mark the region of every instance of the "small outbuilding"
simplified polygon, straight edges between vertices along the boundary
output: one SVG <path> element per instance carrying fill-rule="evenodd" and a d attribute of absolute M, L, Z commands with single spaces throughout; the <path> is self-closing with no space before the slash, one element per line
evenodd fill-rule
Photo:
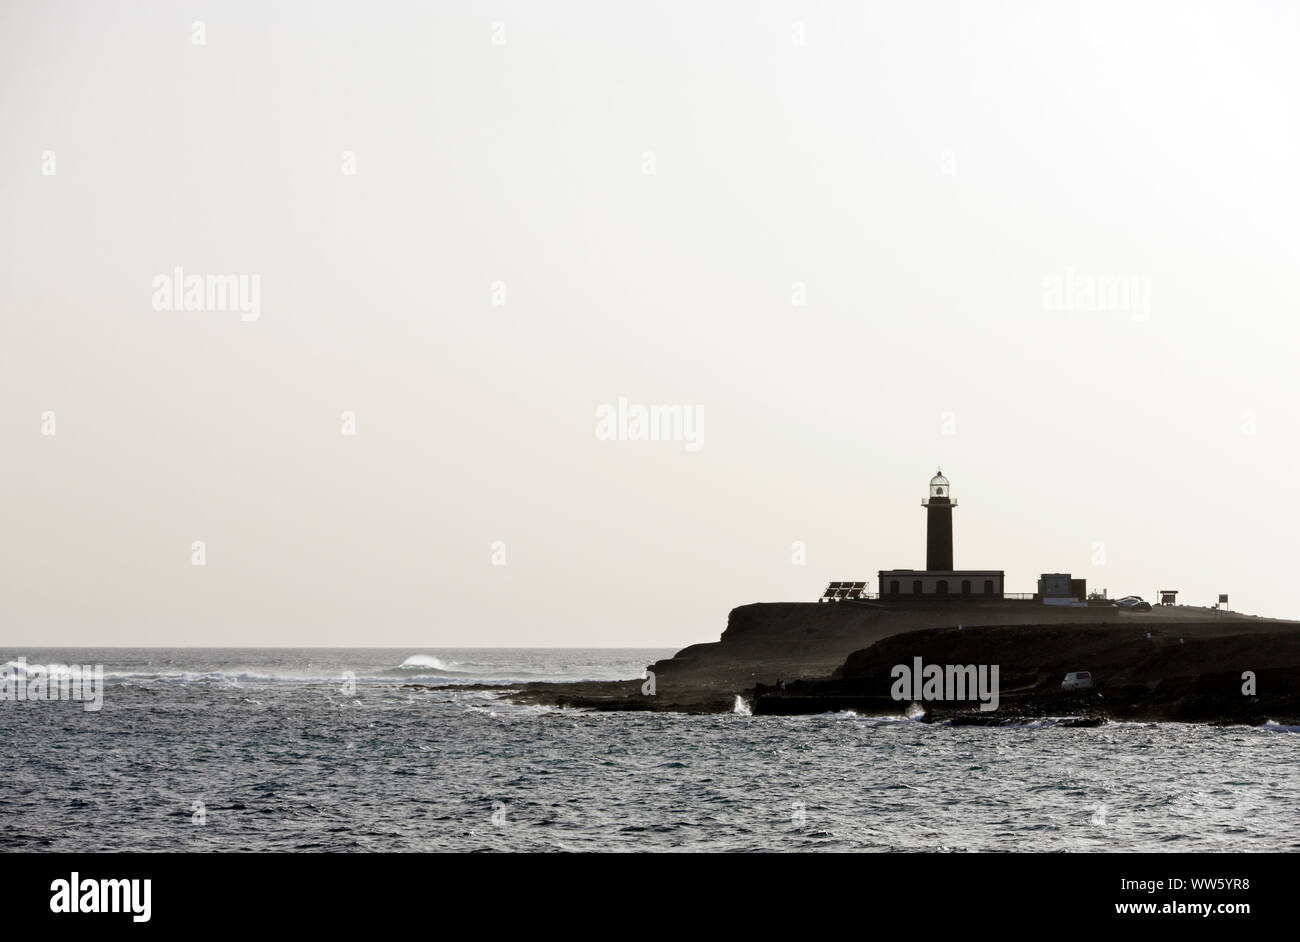
<path fill-rule="evenodd" d="M 1070 573 L 1044 573 L 1039 576 L 1035 599 L 1046 604 L 1061 604 L 1068 601 L 1087 601 L 1086 579 L 1074 579 Z"/>

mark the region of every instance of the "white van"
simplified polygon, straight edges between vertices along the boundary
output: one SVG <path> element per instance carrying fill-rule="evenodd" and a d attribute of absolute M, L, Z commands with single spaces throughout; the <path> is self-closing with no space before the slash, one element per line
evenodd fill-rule
<path fill-rule="evenodd" d="M 1061 684 L 1061 690 L 1067 690 L 1084 689 L 1093 687 L 1093 680 L 1089 671 L 1080 671 L 1067 674 Z"/>

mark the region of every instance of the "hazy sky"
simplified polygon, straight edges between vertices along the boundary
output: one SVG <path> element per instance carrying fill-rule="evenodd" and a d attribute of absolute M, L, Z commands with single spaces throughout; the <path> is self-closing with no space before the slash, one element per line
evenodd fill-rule
<path fill-rule="evenodd" d="M 1178 588 L 1195 605 L 1229 592 L 1235 609 L 1300 618 L 1295 564 L 1300 244 L 1300 10 L 1288 3 L 752 3 L 746 2 L 200 3 L 4 1 L 0 11 L 0 642 L 14 645 L 677 645 L 716 638 L 735 604 L 815 598 L 830 579 L 875 579 L 878 568 L 923 567 L 925 484 L 940 464 L 953 483 L 957 567 L 1006 569 L 1008 591 L 1031 591 L 1040 571 L 1070 571 L 1115 595 Z M 237 275 L 260 291 L 257 309 L 159 309 L 154 284 L 181 266 L 185 275 Z M 695 440 L 624 441 L 597 436 L 597 410 L 622 400 L 703 418 Z"/>

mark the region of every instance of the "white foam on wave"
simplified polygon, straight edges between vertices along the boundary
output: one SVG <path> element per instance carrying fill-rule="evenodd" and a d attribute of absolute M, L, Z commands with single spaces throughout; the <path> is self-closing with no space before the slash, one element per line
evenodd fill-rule
<path fill-rule="evenodd" d="M 918 709 L 904 714 L 861 714 L 853 710 L 830 711 L 815 716 L 827 717 L 838 720 L 863 722 L 872 725 L 883 726 L 901 724 L 917 724 L 925 714 L 923 710 Z"/>
<path fill-rule="evenodd" d="M 736 715 L 751 716 L 752 711 L 748 703 L 740 695 L 736 695 L 732 713 Z"/>
<path fill-rule="evenodd" d="M 895 714 L 861 714 L 853 710 L 831 711 L 826 714 L 838 719 L 851 720 L 857 720 L 880 725 L 904 724 L 919 723 L 925 715 L 925 710 L 914 703 L 910 703 L 905 713 Z"/>
<path fill-rule="evenodd" d="M 399 667 L 406 669 L 414 669 L 421 668 L 442 671 L 451 671 L 461 666 L 458 662 L 453 661 L 449 664 L 437 657 L 430 655 L 413 655 L 406 658 Z"/>

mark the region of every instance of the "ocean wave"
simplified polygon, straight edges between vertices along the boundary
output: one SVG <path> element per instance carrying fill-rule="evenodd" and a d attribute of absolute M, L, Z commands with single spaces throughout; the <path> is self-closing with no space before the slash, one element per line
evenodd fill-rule
<path fill-rule="evenodd" d="M 438 657 L 430 655 L 413 655 L 406 658 L 399 666 L 399 670 L 409 670 L 425 668 L 440 672 L 453 673 L 465 673 L 454 669 L 463 666 L 458 662 L 452 661 L 448 664 Z"/>

